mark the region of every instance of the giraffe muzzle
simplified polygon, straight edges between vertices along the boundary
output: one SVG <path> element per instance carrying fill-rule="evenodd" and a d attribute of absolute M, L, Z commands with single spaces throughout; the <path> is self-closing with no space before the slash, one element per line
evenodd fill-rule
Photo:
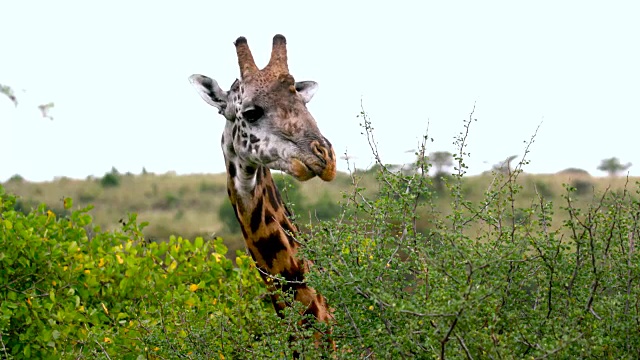
<path fill-rule="evenodd" d="M 316 176 L 325 181 L 332 181 L 336 176 L 336 156 L 331 145 L 327 146 L 322 144 L 319 141 L 315 140 L 310 144 L 311 150 L 311 154 L 305 159 L 295 158 L 291 159 L 291 174 L 301 181 L 306 181 Z"/>
<path fill-rule="evenodd" d="M 290 164 L 291 175 L 292 175 L 301 181 L 305 181 L 317 176 L 326 181 L 332 181 L 336 175 L 336 162 L 334 150 L 330 145 L 326 146 L 317 141 L 313 141 L 310 145 L 312 154 L 309 154 L 308 158 L 303 160 L 299 158 L 295 158 L 291 159 Z"/>

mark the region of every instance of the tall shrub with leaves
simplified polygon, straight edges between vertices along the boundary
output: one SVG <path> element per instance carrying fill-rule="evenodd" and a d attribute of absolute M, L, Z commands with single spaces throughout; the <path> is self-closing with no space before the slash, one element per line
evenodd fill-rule
<path fill-rule="evenodd" d="M 220 238 L 209 243 L 198 237 L 194 241 L 173 237 L 165 243 L 148 243 L 141 232 L 145 224 L 138 224 L 134 214 L 125 222 L 122 231 L 104 232 L 94 227 L 92 239 L 87 232 L 92 220 L 87 209 L 73 211 L 67 216 L 58 216 L 43 205 L 26 214 L 13 210 L 15 198 L 0 188 L 0 357 L 10 359 L 108 358 L 131 359 L 191 357 L 195 358 L 244 357 L 253 350 L 260 357 L 271 357 L 290 351 L 284 340 L 272 341 L 265 347 L 261 333 L 275 333 L 274 338 L 286 339 L 286 327 L 280 326 L 271 304 L 264 296 L 264 286 L 249 257 L 239 253 L 235 265 L 225 257 L 226 249 Z M 72 199 L 65 199 L 64 208 L 72 209 Z"/>
<path fill-rule="evenodd" d="M 372 355 L 378 358 L 565 358 L 637 358 L 640 354 L 640 338 L 638 334 L 640 287 L 640 257 L 636 248 L 640 216 L 640 202 L 630 192 L 601 194 L 585 212 L 575 205 L 574 188 L 566 186 L 565 204 L 557 206 L 541 197 L 523 209 L 515 205 L 522 189 L 517 180 L 535 135 L 528 144 L 522 161 L 508 173 L 498 172 L 479 203 L 465 200 L 462 180 L 465 175 L 469 129 L 474 120 L 473 112 L 464 124 L 465 130 L 454 140 L 459 150 L 454 154 L 456 175 L 447 182 L 451 210 L 446 214 L 437 214 L 429 204 L 432 195 L 423 163 L 417 173 L 409 176 L 387 170 L 380 159 L 369 120 L 363 112 L 363 127 L 380 168 L 378 196 L 367 197 L 357 185 L 359 176 L 353 173 L 354 191 L 344 196 L 343 215 L 336 220 L 314 227 L 303 251 L 316 265 L 310 279 L 314 287 L 327 296 L 335 310 L 336 322 L 334 335 L 340 348 L 339 358 L 357 358 Z M 421 232 L 415 228 L 419 206 L 426 206 L 430 230 Z M 563 223 L 552 223 L 555 211 L 567 212 L 570 220 Z"/>

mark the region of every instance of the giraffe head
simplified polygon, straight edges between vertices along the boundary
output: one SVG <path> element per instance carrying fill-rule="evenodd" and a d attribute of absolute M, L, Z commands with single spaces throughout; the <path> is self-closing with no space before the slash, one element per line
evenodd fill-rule
<path fill-rule="evenodd" d="M 285 37 L 277 34 L 273 39 L 273 46 L 270 60 L 267 66 L 260 70 L 255 63 L 246 39 L 239 36 L 235 44 L 241 75 L 241 79 L 234 82 L 229 91 L 222 90 L 216 81 L 203 75 L 192 75 L 189 79 L 205 102 L 217 108 L 227 121 L 222 139 L 223 150 L 231 168 L 237 166 L 254 170 L 260 166 L 283 171 L 302 181 L 310 179 L 317 176 L 326 181 L 331 181 L 336 175 L 336 163 L 335 154 L 331 144 L 320 132 L 315 120 L 306 107 L 317 89 L 317 83 L 312 81 L 296 82 L 288 70 L 286 43 Z"/>

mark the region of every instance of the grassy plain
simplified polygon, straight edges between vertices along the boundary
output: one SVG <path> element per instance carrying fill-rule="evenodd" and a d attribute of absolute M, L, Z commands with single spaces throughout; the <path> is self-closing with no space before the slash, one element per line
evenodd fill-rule
<path fill-rule="evenodd" d="M 118 175 L 119 185 L 105 187 L 100 178 L 89 178 L 85 180 L 62 178 L 47 182 L 28 182 L 17 177 L 3 184 L 7 191 L 20 197 L 18 205 L 26 211 L 40 203 L 45 203 L 55 211 L 63 212 L 62 198 L 67 197 L 74 199 L 74 207 L 95 206 L 91 212 L 95 222 L 105 231 L 121 226 L 118 220 L 127 218 L 127 213 L 137 212 L 139 221 L 148 221 L 150 225 L 144 231 L 148 238 L 158 241 L 166 240 L 171 235 L 178 235 L 192 239 L 199 236 L 209 239 L 215 236 L 223 236 L 232 256 L 236 250 L 245 248 L 240 234 L 228 230 L 219 216 L 220 206 L 229 206 L 226 189 L 226 174 L 207 174 L 179 175 L 169 174 Z M 578 188 L 575 198 L 577 206 L 586 206 L 608 188 L 612 191 L 621 191 L 627 182 L 632 190 L 638 188 L 635 184 L 640 178 L 610 177 L 594 177 L 582 173 L 533 174 L 521 173 L 516 182 L 524 187 L 516 197 L 515 207 L 526 208 L 540 202 L 539 196 L 554 203 L 556 207 L 567 204 L 561 195 L 566 193 L 563 184 L 570 184 Z M 319 199 L 328 198 L 335 203 L 343 200 L 343 194 L 353 193 L 352 177 L 348 174 L 340 172 L 333 182 L 327 184 L 316 178 L 298 185 L 302 199 L 301 211 L 312 212 Z M 487 190 L 499 182 L 493 174 L 463 177 L 463 190 L 466 198 L 479 208 Z M 450 210 L 450 200 L 446 188 L 434 192 L 433 211 L 446 215 Z M 367 189 L 367 193 L 374 195 L 378 186 L 373 172 L 360 172 L 358 186 Z M 567 212 L 559 212 L 554 217 L 554 226 L 561 226 Z M 479 225 L 469 231 L 481 231 L 483 226 Z M 421 209 L 426 214 L 428 209 Z"/>

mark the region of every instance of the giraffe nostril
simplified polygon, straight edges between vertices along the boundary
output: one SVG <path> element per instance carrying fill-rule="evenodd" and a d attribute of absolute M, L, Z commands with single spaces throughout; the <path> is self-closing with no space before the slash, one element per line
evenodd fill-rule
<path fill-rule="evenodd" d="M 327 146 L 319 140 L 315 140 L 310 143 L 310 149 L 316 156 L 319 161 L 313 161 L 309 164 L 313 170 L 312 171 L 324 181 L 330 181 L 334 179 L 336 174 L 336 169 L 335 156 L 331 145 Z"/>
<path fill-rule="evenodd" d="M 325 162 L 327 161 L 328 157 L 328 152 L 327 148 L 323 147 L 318 141 L 314 141 L 312 145 L 313 152 L 321 159 Z"/>

